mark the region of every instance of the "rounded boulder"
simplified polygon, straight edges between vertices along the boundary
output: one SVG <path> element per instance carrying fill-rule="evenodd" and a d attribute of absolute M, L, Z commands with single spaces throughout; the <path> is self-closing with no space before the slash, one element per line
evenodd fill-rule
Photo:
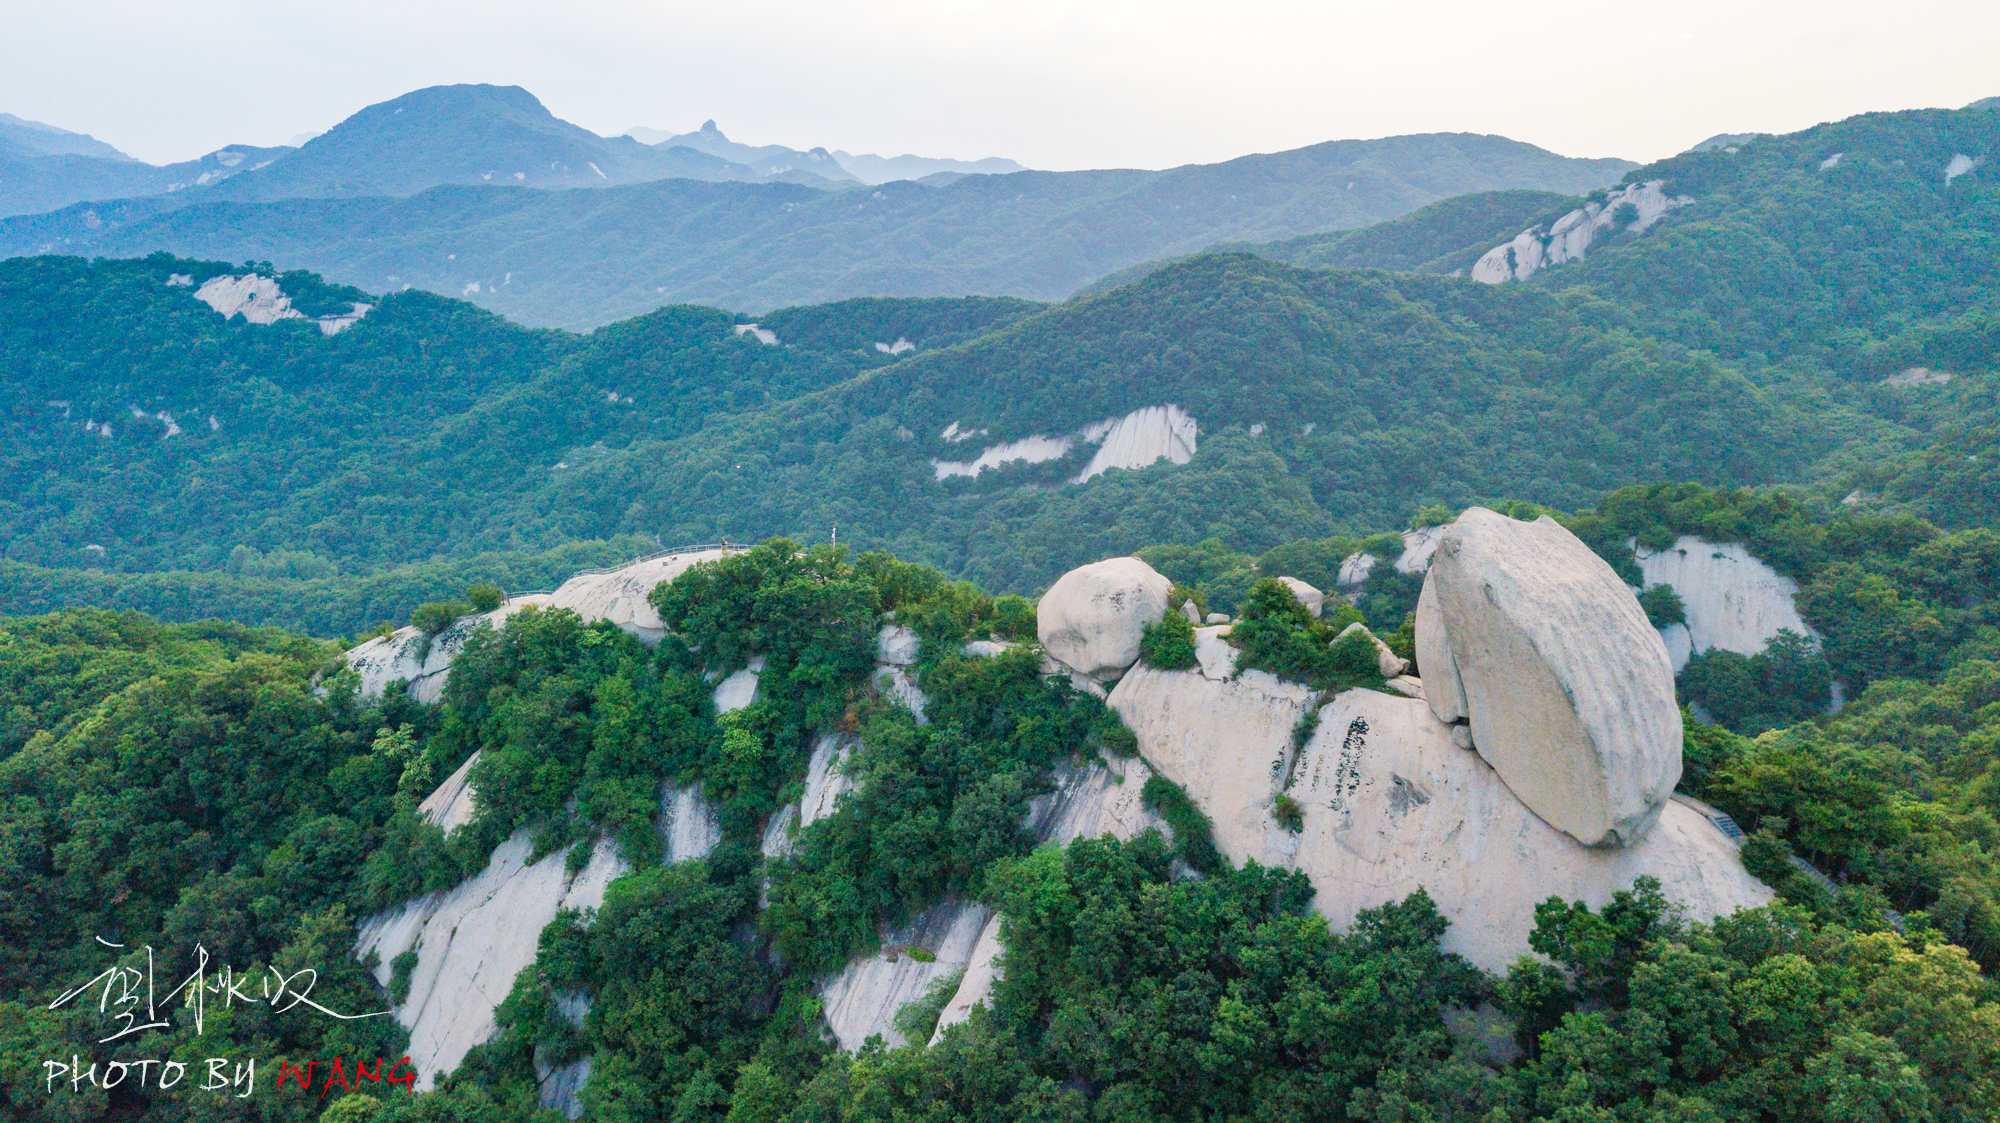
<path fill-rule="evenodd" d="M 1038 637 L 1045 652 L 1081 675 L 1102 681 L 1119 676 L 1137 661 L 1140 641 L 1145 628 L 1165 617 L 1172 583 L 1137 557 L 1120 557 L 1089 564 L 1067 572 L 1043 596 L 1037 608 Z"/>

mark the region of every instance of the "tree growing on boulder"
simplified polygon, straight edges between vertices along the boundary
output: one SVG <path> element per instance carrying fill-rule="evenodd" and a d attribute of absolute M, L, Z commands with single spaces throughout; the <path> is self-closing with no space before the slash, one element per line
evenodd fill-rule
<path fill-rule="evenodd" d="M 1140 660 L 1150 666 L 1163 670 L 1174 671 L 1190 669 L 1196 665 L 1196 640 L 1194 625 L 1178 612 L 1169 612 L 1165 617 L 1146 627 L 1139 645 Z"/>
<path fill-rule="evenodd" d="M 463 602 L 453 600 L 421 603 L 412 613 L 411 624 L 426 636 L 435 636 L 450 627 L 458 620 L 472 612 L 474 607 Z"/>

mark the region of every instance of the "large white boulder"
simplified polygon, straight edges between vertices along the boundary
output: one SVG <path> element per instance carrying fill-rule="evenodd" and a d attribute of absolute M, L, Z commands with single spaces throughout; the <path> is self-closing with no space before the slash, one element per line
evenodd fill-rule
<path fill-rule="evenodd" d="M 1281 576 L 1276 579 L 1286 586 L 1316 619 L 1322 612 L 1324 597 L 1322 591 L 1302 580 L 1287 576 Z"/>
<path fill-rule="evenodd" d="M 1438 717 L 1452 715 L 1461 696 L 1476 748 L 1526 805 L 1552 825 L 1589 846 L 1622 846 L 1642 838 L 1658 818 L 1681 774 L 1682 727 L 1667 650 L 1630 590 L 1602 559 L 1550 517 L 1523 523 L 1481 507 L 1464 512 L 1441 539 L 1425 585 L 1435 610 L 1421 612 L 1419 626 L 1441 624 L 1450 659 L 1434 667 L 1421 652 L 1437 650 L 1437 636 L 1420 638 L 1420 665 Z"/>
<path fill-rule="evenodd" d="M 1046 653 L 1079 674 L 1101 681 L 1117 677 L 1136 662 L 1143 629 L 1165 617 L 1172 582 L 1136 557 L 1120 557 L 1089 564 L 1067 572 L 1042 596 L 1037 609 L 1038 637 Z"/>

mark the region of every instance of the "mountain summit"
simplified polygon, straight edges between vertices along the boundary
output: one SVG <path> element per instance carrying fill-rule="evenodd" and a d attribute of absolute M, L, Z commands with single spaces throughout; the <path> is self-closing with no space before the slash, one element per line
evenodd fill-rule
<path fill-rule="evenodd" d="M 656 151 L 627 138 L 605 138 L 554 116 L 534 95 L 519 86 L 461 85 L 428 87 L 361 110 L 303 146 L 295 156 L 231 186 L 224 194 L 245 200 L 334 195 L 408 195 L 441 184 L 488 184 L 554 188 L 594 186 L 676 177 L 707 179 L 753 179 L 753 173 L 728 161 L 692 151 Z"/>

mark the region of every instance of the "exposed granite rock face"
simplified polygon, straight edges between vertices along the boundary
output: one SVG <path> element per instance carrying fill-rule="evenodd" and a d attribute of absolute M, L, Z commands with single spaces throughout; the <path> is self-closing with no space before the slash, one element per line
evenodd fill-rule
<path fill-rule="evenodd" d="M 566 849 L 530 862 L 533 832 L 523 829 L 496 848 L 482 873 L 449 890 L 428 894 L 361 921 L 356 955 L 365 958 L 371 950 L 380 958 L 374 974 L 385 986 L 392 980 L 394 958 L 414 949 L 418 954 L 408 999 L 395 1014 L 411 1035 L 410 1058 L 419 1073 L 418 1091 L 432 1087 L 437 1076 L 455 1069 L 471 1048 L 488 1040 L 495 1030 L 494 1012 L 520 970 L 535 961 L 541 930 L 564 908 L 598 908 L 609 883 L 630 870 L 611 839 L 597 841 L 582 873 L 569 875 Z M 683 790 L 668 786 L 663 793 L 660 826 L 665 862 L 705 857 L 721 838 L 716 809 L 702 798 L 699 787 Z M 450 832 L 472 821 L 476 801 L 470 774 L 480 755 L 477 751 L 418 806 L 426 820 Z M 590 1074 L 587 1060 L 541 1072 L 543 1104 L 575 1117 L 576 1093 Z"/>
<path fill-rule="evenodd" d="M 799 803 L 785 806 L 771 816 L 762 841 L 761 852 L 768 857 L 782 857 L 792 854 L 795 834 L 817 820 L 830 816 L 837 808 L 840 795 L 853 789 L 853 780 L 841 769 L 853 752 L 856 743 L 844 734 L 830 733 L 819 736 L 809 761 L 804 791 Z"/>
<path fill-rule="evenodd" d="M 1692 196 L 1668 196 L 1664 190 L 1664 180 L 1631 184 L 1610 194 L 1603 202 L 1592 202 L 1569 212 L 1545 227 L 1531 227 L 1509 242 L 1489 250 L 1470 268 L 1471 279 L 1491 284 L 1525 280 L 1547 267 L 1583 259 L 1598 236 L 1622 229 L 1635 235 L 1644 233 L 1669 210 L 1696 202 Z"/>
<path fill-rule="evenodd" d="M 1365 690 L 1347 690 L 1319 709 L 1318 728 L 1302 750 L 1291 748 L 1291 725 L 1310 703 L 1268 683 L 1246 686 L 1255 673 L 1221 684 L 1198 671 L 1164 672 L 1141 666 L 1114 689 L 1112 703 L 1138 735 L 1144 759 L 1182 787 L 1215 824 L 1214 841 L 1230 860 L 1301 869 L 1317 888 L 1314 904 L 1336 927 L 1350 924 L 1358 913 L 1426 888 L 1450 923 L 1443 946 L 1491 970 L 1504 970 L 1526 947 L 1535 904 L 1553 894 L 1600 905 L 1638 876 L 1650 874 L 1698 920 L 1765 903 L 1771 894 L 1742 867 L 1733 842 L 1700 815 L 1676 803 L 1664 809 L 1653 831 L 1626 848 L 1588 848 L 1551 826 L 1520 800 L 1489 764 L 1453 742 L 1453 728 L 1437 720 L 1423 699 Z M 1294 834 L 1271 815 L 1278 796 L 1290 795 L 1303 809 L 1303 828 Z"/>
<path fill-rule="evenodd" d="M 1140 559 L 1125 556 L 1089 564 L 1067 572 L 1043 595 L 1038 607 L 1038 637 L 1046 653 L 1080 674 L 1101 681 L 1115 677 L 1137 662 L 1139 642 L 1145 627 L 1165 617 L 1171 582 Z"/>
<path fill-rule="evenodd" d="M 1427 579 L 1421 591 L 1415 613 L 1415 642 L 1418 670 L 1424 683 L 1424 695 L 1433 713 L 1440 721 L 1448 724 L 1465 720 L 1468 715 L 1464 692 L 1445 632 L 1443 617 L 1433 585 Z"/>
<path fill-rule="evenodd" d="M 712 701 L 718 715 L 746 708 L 757 700 L 761 673 L 764 667 L 764 656 L 753 656 L 747 665 L 725 677 L 717 684 L 712 694 Z"/>
<path fill-rule="evenodd" d="M 1313 704 L 1313 691 L 1260 670 L 1248 670 L 1233 678 L 1210 677 L 1206 659 L 1200 669 L 1176 672 L 1138 665 L 1112 691 L 1107 701 L 1138 737 L 1141 753 L 1148 764 L 1185 789 L 1199 808 L 1213 820 L 1216 845 L 1233 857 L 1260 855 L 1281 784 L 1292 764 L 1294 728 Z M 1206 628 L 1197 637 L 1197 655 L 1227 644 Z"/>
<path fill-rule="evenodd" d="M 1304 811 L 1303 829 L 1295 835 L 1271 823 L 1261 852 L 1226 850 L 1234 861 L 1248 857 L 1305 870 L 1317 889 L 1314 904 L 1337 928 L 1351 923 L 1359 912 L 1426 888 L 1450 923 L 1442 947 L 1498 972 L 1526 951 L 1535 904 L 1554 894 L 1600 906 L 1642 874 L 1659 878 L 1667 895 L 1685 905 L 1691 918 L 1704 919 L 1768 902 L 1772 894 L 1742 867 L 1735 844 L 1701 815 L 1677 803 L 1668 804 L 1647 836 L 1624 848 L 1583 847 L 1530 810 L 1480 756 L 1458 747 L 1422 701 L 1355 689 L 1341 694 L 1321 710 L 1319 726 L 1294 766 L 1289 793 Z"/>
<path fill-rule="evenodd" d="M 842 1049 L 856 1051 L 870 1036 L 880 1034 L 889 1047 L 907 1043 L 892 1021 L 904 1005 L 922 996 L 933 981 L 965 968 L 993 912 L 983 904 L 967 901 L 947 901 L 919 914 L 907 927 L 883 933 L 883 951 L 854 961 L 820 988 L 826 1018 Z M 930 961 L 919 960 L 908 953 L 912 947 L 930 952 Z"/>
<path fill-rule="evenodd" d="M 1693 655 L 1716 647 L 1748 655 L 1759 653 L 1779 631 L 1787 629 L 1808 637 L 1816 634 L 1802 619 L 1795 605 L 1798 585 L 1749 553 L 1741 543 L 1711 543 L 1697 537 L 1683 536 L 1667 549 L 1656 551 L 1640 548 L 1635 550 L 1646 588 L 1671 584 L 1685 607 L 1686 622 L 1660 630 L 1677 673 Z"/>
<path fill-rule="evenodd" d="M 1324 596 L 1319 589 L 1302 580 L 1282 575 L 1276 579 L 1288 588 L 1299 602 L 1316 618 L 1322 615 Z"/>
<path fill-rule="evenodd" d="M 920 639 L 912 628 L 891 624 L 883 627 L 878 635 L 877 662 L 885 665 L 908 666 L 916 664 L 920 649 Z"/>
<path fill-rule="evenodd" d="M 674 555 L 626 566 L 609 572 L 578 574 L 552 593 L 519 595 L 491 612 L 466 616 L 425 644 L 423 634 L 409 626 L 349 649 L 345 659 L 362 677 L 362 697 L 378 697 L 391 681 L 409 681 L 411 697 L 428 704 L 440 699 L 452 661 L 473 631 L 483 623 L 498 628 L 510 617 L 531 605 L 574 610 L 587 623 L 606 619 L 652 646 L 664 637 L 664 625 L 646 597 L 660 582 L 673 580 L 692 566 L 742 552 L 735 547 Z"/>
<path fill-rule="evenodd" d="M 669 783 L 662 788 L 658 825 L 663 841 L 663 860 L 669 864 L 707 856 L 722 839 L 718 808 L 704 798 L 700 783 L 684 789 Z"/>
<path fill-rule="evenodd" d="M 521 969 L 534 962 L 540 933 L 562 908 L 594 908 L 601 904 L 607 884 L 628 871 L 612 842 L 599 841 L 582 873 L 569 875 L 565 849 L 530 863 L 531 832 L 521 831 L 496 848 L 485 871 L 450 890 L 426 895 L 361 922 L 357 955 L 373 951 L 381 958 L 374 974 L 385 987 L 391 981 L 393 959 L 414 947 L 419 954 L 407 1000 L 395 1014 L 410 1033 L 409 1059 L 419 1075 L 415 1090 L 431 1089 L 437 1076 L 455 1069 L 472 1047 L 487 1041 L 495 1030 L 494 1012 Z"/>
<path fill-rule="evenodd" d="M 1642 838 L 1659 816 L 1680 776 L 1682 731 L 1666 649 L 1630 590 L 1602 559 L 1551 518 L 1525 523 L 1478 507 L 1461 514 L 1442 539 L 1426 582 L 1437 609 L 1424 618 L 1441 624 L 1478 750 L 1529 808 L 1586 846 L 1622 846 Z"/>

